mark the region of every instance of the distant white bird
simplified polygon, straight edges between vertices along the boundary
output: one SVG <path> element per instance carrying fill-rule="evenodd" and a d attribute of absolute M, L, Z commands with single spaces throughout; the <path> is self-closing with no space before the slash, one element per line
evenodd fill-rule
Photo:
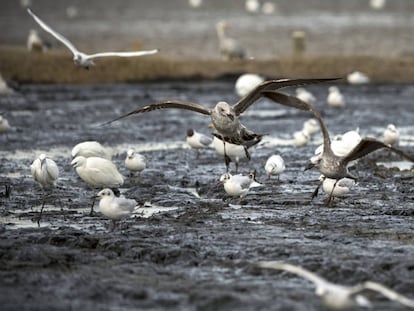
<path fill-rule="evenodd" d="M 90 157 L 98 157 L 110 160 L 112 159 L 112 152 L 111 152 L 106 148 L 96 141 L 85 141 L 74 146 L 71 152 L 72 158 L 74 158 L 78 156 L 82 156 L 87 158 Z"/>
<path fill-rule="evenodd" d="M 33 29 L 31 29 L 27 38 L 27 47 L 28 51 L 33 52 L 42 52 L 46 49 L 43 41 L 40 37 L 37 31 Z"/>
<path fill-rule="evenodd" d="M 35 181 L 41 186 L 42 192 L 42 205 L 41 210 L 39 214 L 38 223 L 39 225 L 45 203 L 45 188 L 50 186 L 54 187 L 59 176 L 59 170 L 57 164 L 51 158 L 47 158 L 45 154 L 41 154 L 38 158 L 34 160 L 30 167 L 31 173 Z"/>
<path fill-rule="evenodd" d="M 132 213 L 137 205 L 136 201 L 132 199 L 128 199 L 120 197 L 116 197 L 111 189 L 107 188 L 102 190 L 96 195 L 100 198 L 99 207 L 100 212 L 107 217 L 112 220 L 112 232 L 116 227 L 116 222 L 124 218 L 130 217 Z"/>
<path fill-rule="evenodd" d="M 325 203 L 329 205 L 333 202 L 335 196 L 336 197 L 344 197 L 356 183 L 355 184 L 355 180 L 348 178 L 344 178 L 340 179 L 337 183 L 336 179 L 326 178 L 326 177 L 322 175 L 318 178 L 322 182 L 322 187 L 325 193 L 328 194 L 328 200 L 330 199 L 331 200 Z"/>
<path fill-rule="evenodd" d="M 235 90 L 237 94 L 239 97 L 243 97 L 253 90 L 254 88 L 260 84 L 265 81 L 265 79 L 259 75 L 255 74 L 248 73 L 241 75 L 236 81 L 235 86 Z"/>
<path fill-rule="evenodd" d="M 293 134 L 293 138 L 292 143 L 295 147 L 301 147 L 306 145 L 309 141 L 310 137 L 307 132 L 303 131 L 298 131 Z"/>
<path fill-rule="evenodd" d="M 394 145 L 398 145 L 398 143 L 400 135 L 399 131 L 394 124 L 389 124 L 384 132 L 383 136 L 383 140 L 385 144 L 393 146 Z"/>
<path fill-rule="evenodd" d="M 319 124 L 316 119 L 311 118 L 311 119 L 306 120 L 303 125 L 302 131 L 308 135 L 308 136 L 312 136 L 317 133 L 320 129 Z"/>
<path fill-rule="evenodd" d="M 277 10 L 277 5 L 275 3 L 267 1 L 262 4 L 262 8 L 261 9 L 263 14 L 269 15 L 274 14 Z"/>
<path fill-rule="evenodd" d="M 9 123 L 7 119 L 0 115 L 0 134 L 6 133 L 10 128 L 10 127 Z"/>
<path fill-rule="evenodd" d="M 339 88 L 335 86 L 331 86 L 330 88 L 329 86 L 329 93 L 327 99 L 327 103 L 331 106 L 337 108 L 342 108 L 345 106 L 345 102 L 343 94 L 340 92 Z"/>
<path fill-rule="evenodd" d="M 268 159 L 265 165 L 265 170 L 267 174 L 269 179 L 270 179 L 272 175 L 276 175 L 278 180 L 280 179 L 280 175 L 285 169 L 285 164 L 283 158 L 279 155 L 273 155 L 268 158 Z"/>
<path fill-rule="evenodd" d="M 317 296 L 320 296 L 325 305 L 329 308 L 335 310 L 342 310 L 352 308 L 357 306 L 362 307 L 370 307 L 372 306 L 370 302 L 366 297 L 362 295 L 362 292 L 369 290 L 377 292 L 389 299 L 400 303 L 407 307 L 414 308 L 414 301 L 378 283 L 369 281 L 352 286 L 346 286 L 332 283 L 314 273 L 299 266 L 273 261 L 263 261 L 256 265 L 262 268 L 266 268 L 278 270 L 283 270 L 297 275 L 313 283 L 316 288 L 315 292 Z"/>
<path fill-rule="evenodd" d="M 124 183 L 124 179 L 117 169 L 117 167 L 109 160 L 103 158 L 97 157 L 90 157 L 86 158 L 82 156 L 78 156 L 72 160 L 71 164 L 75 169 L 79 177 L 90 186 L 97 188 L 118 188 Z M 92 204 L 91 210 L 91 214 L 93 214 L 93 210 L 94 200 Z"/>
<path fill-rule="evenodd" d="M 134 172 L 138 172 L 139 175 L 146 168 L 147 164 L 147 158 L 143 155 L 136 152 L 132 149 L 127 150 L 127 155 L 125 159 L 125 166 L 130 172 L 131 176 L 132 176 Z"/>
<path fill-rule="evenodd" d="M 386 3 L 386 0 L 370 0 L 370 7 L 375 10 L 380 10 L 384 8 Z"/>
<path fill-rule="evenodd" d="M 248 160 L 244 147 L 241 145 L 234 144 L 226 142 L 225 144 L 225 148 L 226 154 L 230 159 L 231 161 L 235 163 L 235 171 L 237 174 L 238 170 L 239 164 L 241 160 Z M 213 139 L 212 146 L 216 151 L 220 155 L 224 156 L 224 146 L 223 141 L 214 136 Z M 248 148 L 250 155 L 254 149 L 250 148 Z"/>
<path fill-rule="evenodd" d="M 231 26 L 224 21 L 219 21 L 216 25 L 216 29 L 219 41 L 219 48 L 221 56 L 225 60 L 240 59 L 244 59 L 246 55 L 246 51 L 245 50 L 238 41 L 232 38 L 226 36 L 225 30 Z"/>
<path fill-rule="evenodd" d="M 203 1 L 201 0 L 190 0 L 188 1 L 190 6 L 193 8 L 197 8 L 201 6 Z"/>
<path fill-rule="evenodd" d="M 1 74 L 0 75 L 0 95 L 2 94 L 7 95 L 5 94 L 10 94 L 14 93 L 14 90 L 8 86 L 6 82 L 3 78 Z"/>
<path fill-rule="evenodd" d="M 156 54 L 159 50 L 157 49 L 144 51 L 126 52 L 103 52 L 89 55 L 79 51 L 75 47 L 70 41 L 60 34 L 55 31 L 46 24 L 28 8 L 27 11 L 44 30 L 49 33 L 66 46 L 73 54 L 73 60 L 76 65 L 83 67 L 87 69 L 95 64 L 94 59 L 105 57 L 135 57 Z"/>
<path fill-rule="evenodd" d="M 296 89 L 296 97 L 308 104 L 313 104 L 316 100 L 315 96 L 310 92 L 304 88 L 302 87 L 300 87 Z"/>
<path fill-rule="evenodd" d="M 206 135 L 198 132 L 192 129 L 188 129 L 187 132 L 186 143 L 192 148 L 196 150 L 196 156 L 198 159 L 199 155 L 199 149 L 208 148 L 211 144 L 213 140 L 213 138 Z"/>
<path fill-rule="evenodd" d="M 366 84 L 370 82 L 370 81 L 369 77 L 365 74 L 361 72 L 357 71 L 354 72 L 347 75 L 347 79 L 348 83 L 356 85 L 362 84 Z"/>
<path fill-rule="evenodd" d="M 260 8 L 260 2 L 257 0 L 246 0 L 245 3 L 245 10 L 249 13 L 258 13 L 258 12 Z"/>
<path fill-rule="evenodd" d="M 240 199 L 247 195 L 250 188 L 262 186 L 261 184 L 255 181 L 255 175 L 252 173 L 246 176 L 240 174 L 236 175 L 231 175 L 230 173 L 226 173 L 221 176 L 219 180 L 224 186 L 224 188 L 227 194 L 233 197 L 240 197 Z"/>
<path fill-rule="evenodd" d="M 79 13 L 79 12 L 76 6 L 68 6 L 66 9 L 66 16 L 71 19 L 73 19 L 77 17 Z"/>

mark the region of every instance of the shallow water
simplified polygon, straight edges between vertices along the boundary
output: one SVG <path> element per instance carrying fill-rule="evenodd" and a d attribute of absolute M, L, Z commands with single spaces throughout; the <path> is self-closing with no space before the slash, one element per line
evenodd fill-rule
<path fill-rule="evenodd" d="M 187 81 L 156 83 L 82 86 L 62 85 L 22 85 L 17 94 L 0 98 L 0 104 L 13 129 L 0 137 L 0 281 L 0 301 L 5 311 L 18 308 L 65 309 L 71 308 L 112 310 L 119 309 L 226 310 L 230 309 L 247 310 L 321 310 L 321 304 L 308 283 L 291 275 L 259 270 L 252 265 L 259 260 L 279 260 L 302 265 L 334 282 L 349 284 L 370 279 L 381 282 L 413 298 L 414 223 L 413 171 L 407 167 L 393 168 L 402 159 L 385 151 L 377 151 L 357 163 L 351 170 L 360 180 L 345 199 L 335 199 L 333 207 L 325 207 L 323 191 L 311 202 L 310 197 L 319 174 L 302 170 L 322 138 L 318 134 L 308 146 L 297 148 L 288 143 L 310 115 L 263 100 L 249 109 L 242 121 L 249 127 L 272 138 L 271 143 L 257 146 L 251 161 L 240 163 L 240 171 L 245 174 L 256 169 L 258 181 L 264 186 L 252 189 L 242 202 L 229 198 L 217 181 L 225 169 L 223 159 L 212 150 L 206 150 L 198 157 L 185 143 L 186 129 L 190 127 L 208 134 L 208 117 L 185 111 L 159 111 L 133 117 L 105 126 L 99 125 L 137 107 L 162 99 L 178 99 L 199 102 L 212 107 L 217 100 L 237 101 L 232 81 Z M 413 85 L 371 85 L 359 86 L 339 85 L 348 102 L 343 111 L 328 107 L 325 102 L 329 85 L 308 86 L 318 100 L 315 105 L 322 113 L 332 135 L 359 128 L 361 134 L 380 138 L 388 123 L 395 123 L 401 130 L 400 146 L 413 154 L 414 116 L 412 105 Z M 136 199 L 141 208 L 115 232 L 109 232 L 110 222 L 100 215 L 89 217 L 92 195 L 98 191 L 90 189 L 79 179 L 71 166 L 70 150 L 77 142 L 95 139 L 114 151 L 114 161 L 123 175 L 129 176 L 122 164 L 127 150 L 131 146 L 148 157 L 149 163 L 139 178 L 127 178 L 120 192 L 127 197 Z M 46 153 L 56 161 L 60 169 L 59 188 L 49 192 L 39 229 L 36 222 L 41 202 L 41 189 L 31 178 L 29 164 L 41 153 Z M 287 167 L 279 182 L 275 179 L 268 180 L 263 168 L 267 157 L 275 153 L 282 154 Z M 370 294 L 376 310 L 404 310 L 398 305 Z M 3 197 L 5 184 L 11 186 L 11 197 Z M 44 299 L 52 295 L 58 299 Z"/>

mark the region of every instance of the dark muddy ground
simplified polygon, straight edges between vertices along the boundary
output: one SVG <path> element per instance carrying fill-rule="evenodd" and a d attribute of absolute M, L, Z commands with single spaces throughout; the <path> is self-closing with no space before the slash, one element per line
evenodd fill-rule
<path fill-rule="evenodd" d="M 250 192 L 240 208 L 235 200 L 229 204 L 224 189 L 215 182 L 225 170 L 222 158 L 208 149 L 196 161 L 195 153 L 183 144 L 188 126 L 208 134 L 208 118 L 183 111 L 156 112 L 131 118 L 103 127 L 96 126 L 140 105 L 163 99 L 182 99 L 212 105 L 218 100 L 236 101 L 232 82 L 177 82 L 122 85 L 75 86 L 67 85 L 22 85 L 15 95 L 0 98 L 1 107 L 13 128 L 7 135 L 0 136 L 0 192 L 7 185 L 11 185 L 11 196 L 0 198 L 0 304 L 3 310 L 67 310 L 71 309 L 118 310 L 319 310 L 323 308 L 309 283 L 293 276 L 254 268 L 252 264 L 260 260 L 279 260 L 302 265 L 335 282 L 350 284 L 369 279 L 380 282 L 414 299 L 414 216 L 413 171 L 390 169 L 376 165 L 377 161 L 401 160 L 380 150 L 359 162 L 353 170 L 359 177 L 359 183 L 344 200 L 338 200 L 333 207 L 325 207 L 322 195 L 310 203 L 310 196 L 316 184 L 317 172 L 303 172 L 306 161 L 312 154 L 317 142 L 299 149 L 283 143 L 275 147 L 258 147 L 251 162 L 240 165 L 242 173 L 257 169 L 258 180 L 265 185 Z M 136 215 L 123 223 L 121 231 L 109 232 L 109 221 L 98 214 L 94 217 L 87 215 L 92 191 L 79 179 L 70 164 L 70 149 L 78 142 L 91 139 L 99 141 L 118 153 L 113 159 L 123 174 L 127 174 L 123 166 L 126 149 L 131 145 L 149 157 L 149 166 L 139 181 L 128 179 L 121 191 L 125 196 L 163 208 L 176 208 L 145 219 Z M 396 123 L 402 132 L 401 147 L 413 152 L 413 85 L 340 86 L 347 99 L 347 107 L 339 112 L 326 106 L 325 101 L 329 84 L 308 87 L 318 98 L 317 107 L 322 110 L 328 127 L 335 134 L 359 127 L 363 135 L 379 136 L 388 123 Z M 302 112 L 288 110 L 274 104 L 263 102 L 252 108 L 244 118 L 245 124 L 258 131 L 287 141 L 309 116 Z M 40 229 L 35 220 L 40 208 L 40 187 L 31 179 L 29 165 L 42 151 L 51 156 L 60 167 L 59 187 L 48 198 Z M 282 154 L 288 167 L 280 182 L 266 180 L 263 168 L 266 158 L 274 153 Z M 376 310 L 404 310 L 398 305 L 371 294 Z M 190 193 L 197 183 L 200 198 Z M 268 115 L 257 112 L 267 109 Z"/>

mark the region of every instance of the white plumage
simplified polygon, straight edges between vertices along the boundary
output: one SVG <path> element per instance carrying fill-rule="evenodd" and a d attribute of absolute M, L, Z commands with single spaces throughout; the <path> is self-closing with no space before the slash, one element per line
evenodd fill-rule
<path fill-rule="evenodd" d="M 216 25 L 216 29 L 219 41 L 219 48 L 222 58 L 226 60 L 241 59 L 245 58 L 246 53 L 244 48 L 240 44 L 237 40 L 226 36 L 225 31 L 226 28 L 229 28 L 229 24 L 224 21 L 219 21 Z"/>
<path fill-rule="evenodd" d="M 200 133 L 192 129 L 188 129 L 187 132 L 186 143 L 192 148 L 196 150 L 197 154 L 197 159 L 199 155 L 199 149 L 207 148 L 212 144 L 213 138 L 206 135 L 202 133 Z"/>
<path fill-rule="evenodd" d="M 224 149 L 225 147 L 226 154 L 231 160 L 231 161 L 235 163 L 236 169 L 236 174 L 238 171 L 238 167 L 241 160 L 247 160 L 246 152 L 245 151 L 243 146 L 242 145 L 238 145 L 226 142 L 224 147 L 223 141 L 214 136 L 213 139 L 212 143 L 212 147 L 215 149 L 218 154 L 224 156 Z M 254 149 L 250 148 L 249 153 L 251 154 Z"/>
<path fill-rule="evenodd" d="M 383 136 L 383 140 L 385 144 L 392 145 L 397 145 L 399 140 L 400 135 L 399 131 L 394 124 L 389 124 L 384 132 Z"/>
<path fill-rule="evenodd" d="M 347 79 L 348 83 L 356 85 L 362 84 L 366 84 L 370 82 L 370 81 L 369 77 L 365 74 L 359 71 L 355 71 L 347 75 Z"/>
<path fill-rule="evenodd" d="M 85 141 L 74 146 L 71 152 L 72 158 L 74 158 L 78 156 L 82 156 L 86 158 L 91 157 L 98 157 L 110 160 L 112 159 L 112 153 L 106 148 L 96 141 Z"/>
<path fill-rule="evenodd" d="M 355 184 L 356 184 L 354 180 L 347 178 L 343 178 L 337 181 L 336 179 L 327 178 L 322 175 L 321 175 L 319 179 L 324 181 L 323 182 L 322 187 L 325 193 L 329 195 L 332 195 L 332 197 L 342 197 L 346 195 Z M 335 188 L 333 188 L 334 186 L 335 185 Z"/>
<path fill-rule="evenodd" d="M 32 52 L 42 52 L 46 49 L 45 48 L 43 41 L 40 37 L 37 31 L 33 29 L 32 28 L 29 32 L 29 34 L 27 40 L 27 47 L 28 51 Z"/>
<path fill-rule="evenodd" d="M 232 175 L 229 173 L 225 173 L 220 178 L 220 182 L 223 183 L 225 191 L 229 195 L 234 197 L 238 197 L 242 198 L 247 195 L 249 189 L 253 187 L 258 187 L 262 185 L 254 180 L 254 174 L 249 174 L 249 176 L 245 176 L 240 174 L 236 175 Z"/>
<path fill-rule="evenodd" d="M 143 155 L 136 152 L 132 149 L 127 150 L 127 155 L 124 162 L 125 166 L 131 173 L 132 176 L 133 172 L 138 172 L 139 174 L 146 168 L 147 164 L 147 158 Z"/>
<path fill-rule="evenodd" d="M 2 134 L 6 132 L 10 129 L 10 127 L 9 123 L 7 119 L 0 115 L 0 134 Z"/>
<path fill-rule="evenodd" d="M 296 89 L 296 97 L 305 102 L 309 104 L 313 104 L 316 100 L 315 96 L 310 92 L 304 88 L 302 87 L 300 87 Z"/>
<path fill-rule="evenodd" d="M 260 84 L 265 81 L 264 78 L 259 75 L 255 74 L 248 73 L 241 75 L 236 81 L 235 86 L 235 90 L 236 92 L 239 97 L 243 97 L 253 90 L 254 88 Z"/>
<path fill-rule="evenodd" d="M 319 124 L 316 119 L 310 118 L 312 119 L 309 119 L 304 122 L 302 131 L 308 135 L 308 136 L 312 136 L 317 133 L 320 129 Z"/>
<path fill-rule="evenodd" d="M 327 99 L 327 103 L 331 106 L 337 108 L 342 108 L 345 106 L 345 102 L 343 94 L 340 92 L 339 88 L 335 86 L 331 86 L 330 88 L 329 86 L 329 93 Z"/>
<path fill-rule="evenodd" d="M 113 224 L 112 230 L 114 230 L 116 225 L 116 221 L 118 221 L 124 218 L 130 217 L 134 209 L 137 205 L 136 201 L 132 199 L 128 199 L 120 197 L 116 197 L 111 189 L 105 188 L 99 192 L 97 196 L 100 198 L 99 207 L 100 212 L 107 217 L 112 220 Z"/>
<path fill-rule="evenodd" d="M 285 169 L 285 164 L 283 158 L 279 155 L 271 155 L 266 162 L 265 166 L 265 170 L 267 174 L 269 179 L 272 175 L 276 175 L 279 181 L 280 175 Z"/>
<path fill-rule="evenodd" d="M 41 154 L 38 158 L 34 160 L 30 167 L 33 178 L 40 184 L 42 188 L 49 186 L 55 186 L 57 180 L 59 176 L 59 170 L 57 164 L 51 159 L 47 158 L 45 154 Z"/>

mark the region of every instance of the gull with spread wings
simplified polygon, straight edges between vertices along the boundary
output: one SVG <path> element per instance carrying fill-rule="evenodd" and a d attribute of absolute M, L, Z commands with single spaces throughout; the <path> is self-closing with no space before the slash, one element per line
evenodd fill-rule
<path fill-rule="evenodd" d="M 104 52 L 92 54 L 88 54 L 81 52 L 66 38 L 62 35 L 55 31 L 32 12 L 30 8 L 27 8 L 27 11 L 42 28 L 66 46 L 73 54 L 73 60 L 76 65 L 83 67 L 87 69 L 95 64 L 93 60 L 97 58 L 108 57 L 135 57 L 154 54 L 158 53 L 158 49 L 140 51 L 124 52 Z"/>
<path fill-rule="evenodd" d="M 410 155 L 406 152 L 373 138 L 364 138 L 345 156 L 338 156 L 332 151 L 330 137 L 328 131 L 320 114 L 311 104 L 306 103 L 295 97 L 275 91 L 263 90 L 262 94 L 266 97 L 278 103 L 312 113 L 319 123 L 323 136 L 323 140 L 324 142 L 322 155 L 318 157 L 315 161 L 308 164 L 306 170 L 316 166 L 325 177 L 339 180 L 346 177 L 356 180 L 356 177 L 349 173 L 348 168 L 349 163 L 381 148 L 386 148 L 391 151 L 400 155 L 410 161 L 414 162 L 414 156 Z M 321 183 L 320 182 L 312 196 L 312 198 L 316 196 Z M 328 199 L 328 203 L 331 201 L 332 193 L 336 185 L 336 182 Z"/>
<path fill-rule="evenodd" d="M 222 140 L 225 147 L 225 142 L 244 146 L 247 158 L 250 158 L 247 149 L 260 141 L 262 135 L 256 133 L 248 129 L 241 123 L 239 118 L 241 114 L 262 96 L 261 91 L 268 90 L 273 90 L 293 86 L 298 86 L 335 80 L 337 79 L 282 79 L 280 80 L 269 80 L 260 84 L 237 102 L 236 104 L 230 105 L 226 102 L 220 101 L 211 109 L 206 108 L 200 104 L 175 100 L 167 100 L 154 103 L 132 111 L 104 124 L 111 123 L 131 115 L 144 113 L 160 109 L 165 109 L 170 108 L 191 110 L 202 114 L 210 116 L 211 120 L 216 131 L 214 135 Z M 228 158 L 224 151 L 227 168 L 229 163 Z M 287 99 L 281 98 L 282 102 Z"/>

